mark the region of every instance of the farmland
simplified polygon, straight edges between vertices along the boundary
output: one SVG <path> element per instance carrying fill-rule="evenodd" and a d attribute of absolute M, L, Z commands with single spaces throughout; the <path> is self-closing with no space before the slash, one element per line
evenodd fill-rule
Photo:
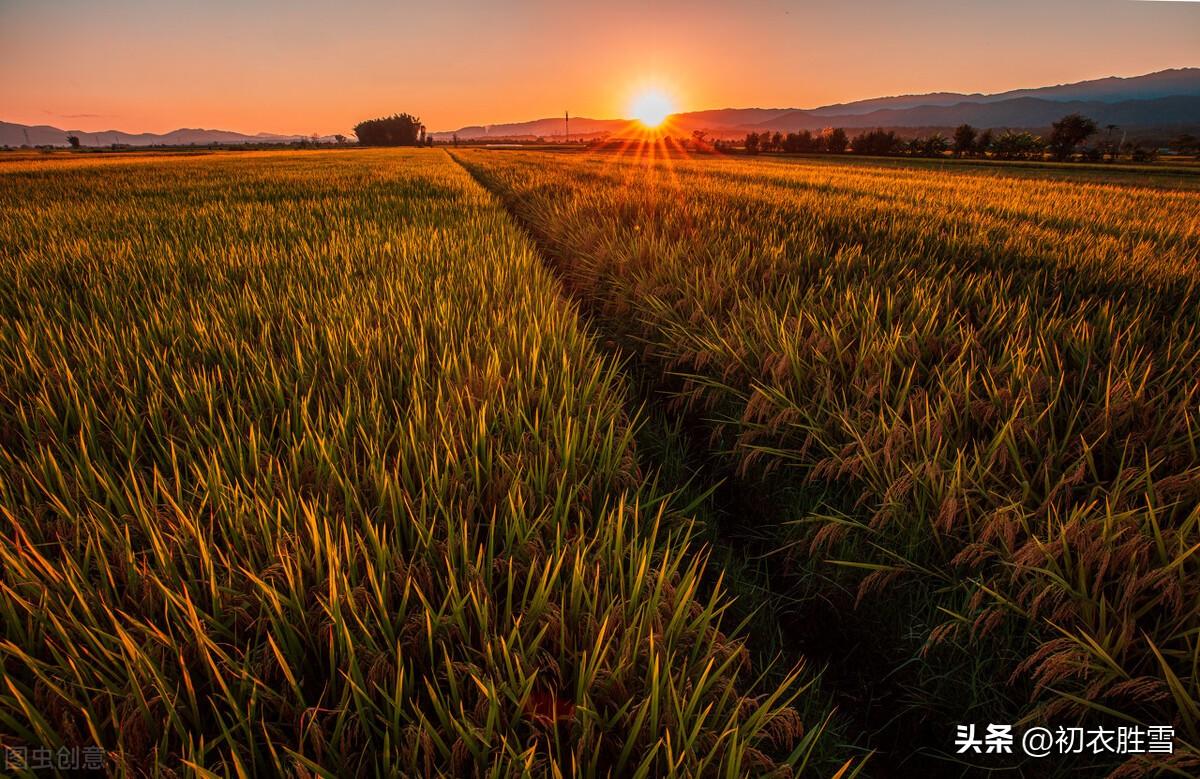
<path fill-rule="evenodd" d="M 1192 774 L 1200 764 L 1200 180 L 1151 168 L 1124 175 L 1042 168 L 467 150 L 415 150 L 15 159 L 0 164 L 0 733 L 5 745 L 101 746 L 119 773 L 692 776 L 905 774 L 903 749 L 948 752 L 956 722 L 1171 724 L 1176 753 L 1098 762 L 1097 769 Z"/>
<path fill-rule="evenodd" d="M 0 174 L 1 311 L 0 350 L 0 626 L 0 731 L 6 746 L 101 746 L 118 773 L 230 775 L 549 775 L 736 775 L 803 766 L 822 738 L 822 719 L 805 722 L 789 704 L 812 681 L 788 670 L 784 686 L 757 689 L 721 590 L 699 585 L 705 559 L 637 456 L 626 383 L 612 360 L 600 355 L 527 239 L 493 199 L 442 153 L 382 152 L 12 162 Z"/>
<path fill-rule="evenodd" d="M 465 152 L 458 156 L 527 224 L 576 296 L 625 349 L 659 404 L 690 419 L 694 439 L 720 462 L 714 468 L 759 493 L 736 521 L 780 560 L 773 570 L 803 596 L 841 585 L 853 592 L 835 621 L 864 623 L 896 644 L 864 659 L 880 677 L 904 670 L 908 719 L 956 721 L 1077 722 L 1102 717 L 1175 724 L 1184 746 L 1164 764 L 1193 772 L 1200 725 L 1200 558 L 1199 359 L 1200 199 L 1194 189 L 1153 180 L 1105 183 L 1014 171 L 720 160 L 538 157 Z"/>

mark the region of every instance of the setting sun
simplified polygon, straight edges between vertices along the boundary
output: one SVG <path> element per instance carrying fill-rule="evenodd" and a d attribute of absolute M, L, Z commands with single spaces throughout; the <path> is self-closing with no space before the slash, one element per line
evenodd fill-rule
<path fill-rule="evenodd" d="M 630 112 L 633 118 L 649 128 L 655 128 L 662 124 L 665 120 L 675 109 L 674 102 L 670 96 L 660 89 L 654 88 L 649 88 L 636 93 L 630 105 Z"/>

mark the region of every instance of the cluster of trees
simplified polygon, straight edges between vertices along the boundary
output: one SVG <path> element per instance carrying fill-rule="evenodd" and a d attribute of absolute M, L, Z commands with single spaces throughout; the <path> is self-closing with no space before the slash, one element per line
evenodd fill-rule
<path fill-rule="evenodd" d="M 942 157 L 951 151 L 958 157 L 981 155 L 993 149 L 995 142 L 991 131 L 985 131 L 981 134 L 968 124 L 958 127 L 951 139 L 939 133 L 908 139 L 901 138 L 891 131 L 875 130 L 863 133 L 853 138 L 850 146 L 852 153 L 868 155 L 899 155 L 933 157 Z"/>
<path fill-rule="evenodd" d="M 1200 139 L 1188 133 L 1183 133 L 1176 137 L 1172 142 L 1172 147 L 1181 153 L 1186 154 L 1195 154 L 1200 153 Z"/>
<path fill-rule="evenodd" d="M 170 148 L 181 146 L 207 148 L 233 148 L 245 150 L 249 149 L 272 148 L 283 146 L 293 146 L 301 148 L 320 147 L 328 144 L 322 141 L 322 137 L 315 132 L 310 138 L 301 138 L 291 141 L 286 141 L 255 143 L 223 142 L 217 141 L 198 144 L 194 142 L 185 144 L 154 144 L 144 148 Z M 71 149 L 81 149 L 81 140 L 77 135 L 68 134 L 65 139 Z M 129 144 L 121 143 L 114 143 L 110 145 L 88 147 L 98 149 L 103 148 L 115 150 L 134 148 Z M 340 133 L 333 135 L 334 142 L 338 145 L 344 145 L 347 140 L 346 136 Z"/>
<path fill-rule="evenodd" d="M 778 132 L 749 133 L 746 137 L 744 144 L 746 151 L 753 154 L 761 152 L 812 153 L 818 152 L 837 153 L 846 152 L 850 140 L 842 128 L 831 128 L 816 134 L 807 130 L 785 134 Z"/>
<path fill-rule="evenodd" d="M 433 141 L 431 136 L 426 133 L 426 128 L 417 117 L 404 113 L 388 117 L 368 120 L 358 123 L 353 130 L 361 146 L 431 146 Z"/>
<path fill-rule="evenodd" d="M 1073 112 L 1052 124 L 1050 136 L 1044 138 L 1025 131 L 1005 131 L 997 135 L 991 130 L 980 131 L 968 124 L 957 127 L 951 139 L 939 133 L 908 139 L 901 138 L 893 131 L 876 130 L 864 131 L 850 140 L 842 128 L 828 129 L 815 135 L 808 131 L 797 133 L 748 133 L 743 145 L 747 153 L 772 152 L 802 153 L 807 152 L 850 153 L 879 156 L 893 155 L 943 157 L 950 153 L 957 157 L 988 157 L 1007 160 L 1042 159 L 1048 154 L 1054 159 L 1064 161 L 1078 157 L 1087 161 L 1116 160 L 1124 150 L 1135 162 L 1153 159 L 1154 152 L 1131 144 L 1120 145 L 1114 141 L 1115 125 L 1108 125 L 1103 142 L 1083 148 L 1085 142 L 1100 132 L 1100 128 L 1089 118 Z"/>

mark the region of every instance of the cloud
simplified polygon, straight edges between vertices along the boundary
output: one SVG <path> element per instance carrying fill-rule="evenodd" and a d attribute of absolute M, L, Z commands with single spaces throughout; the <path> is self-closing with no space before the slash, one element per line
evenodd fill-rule
<path fill-rule="evenodd" d="M 89 113 L 83 113 L 67 114 L 55 112 L 43 109 L 43 113 L 55 117 L 67 119 L 89 119 L 112 118 L 112 115 Z"/>

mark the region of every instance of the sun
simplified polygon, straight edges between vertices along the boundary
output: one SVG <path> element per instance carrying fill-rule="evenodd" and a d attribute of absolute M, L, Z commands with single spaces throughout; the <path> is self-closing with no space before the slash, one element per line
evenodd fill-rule
<path fill-rule="evenodd" d="M 661 125 L 675 109 L 674 102 L 667 93 L 657 88 L 646 88 L 636 94 L 630 104 L 630 112 L 632 117 L 648 128 L 655 128 Z"/>

